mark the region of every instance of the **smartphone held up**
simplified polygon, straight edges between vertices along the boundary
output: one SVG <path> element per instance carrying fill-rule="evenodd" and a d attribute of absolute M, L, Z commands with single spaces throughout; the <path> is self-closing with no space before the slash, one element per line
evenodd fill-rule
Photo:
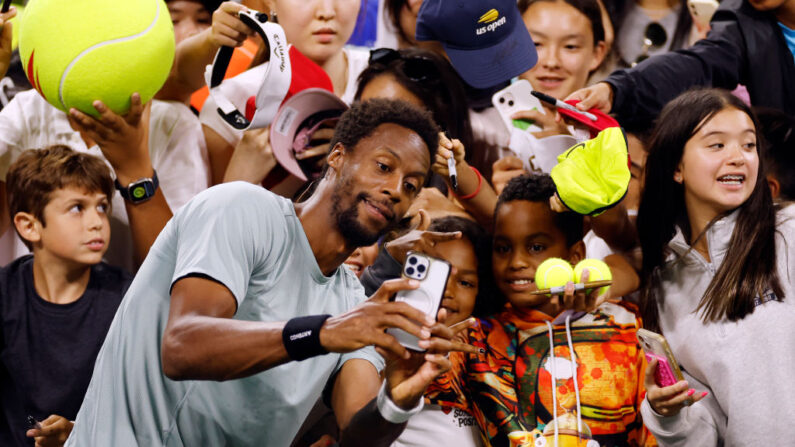
<path fill-rule="evenodd" d="M 417 252 L 411 251 L 407 254 L 402 273 L 403 278 L 412 279 L 418 281 L 420 285 L 418 289 L 399 291 L 393 300 L 405 302 L 418 309 L 435 320 L 440 307 L 451 268 L 448 262 Z M 418 346 L 419 338 L 400 329 L 393 328 L 386 331 L 393 336 L 406 348 L 421 352 L 426 350 Z"/>
<path fill-rule="evenodd" d="M 645 354 L 647 362 L 657 359 L 657 366 L 655 372 L 655 383 L 661 387 L 667 387 L 675 384 L 680 381 L 685 380 L 680 368 L 665 338 L 661 335 L 645 329 L 638 329 L 637 334 L 638 341 Z M 692 399 L 688 398 L 685 402 L 686 406 L 692 404 Z"/>

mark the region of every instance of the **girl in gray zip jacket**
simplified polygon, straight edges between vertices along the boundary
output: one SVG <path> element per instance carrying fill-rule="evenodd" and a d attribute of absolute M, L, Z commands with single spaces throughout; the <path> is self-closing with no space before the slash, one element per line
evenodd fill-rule
<path fill-rule="evenodd" d="M 660 116 L 652 138 L 646 166 L 645 186 L 637 220 L 643 255 L 643 290 L 641 304 L 646 327 L 664 334 L 684 371 L 687 380 L 665 388 L 654 384 L 654 362 L 649 365 L 646 380 L 647 395 L 641 409 L 644 422 L 661 446 L 761 446 L 789 444 L 795 440 L 795 382 L 791 377 L 795 367 L 795 289 L 795 251 L 788 241 L 795 241 L 795 209 L 776 210 L 765 179 L 754 115 L 746 105 L 724 90 L 704 89 L 687 92 L 667 105 Z"/>

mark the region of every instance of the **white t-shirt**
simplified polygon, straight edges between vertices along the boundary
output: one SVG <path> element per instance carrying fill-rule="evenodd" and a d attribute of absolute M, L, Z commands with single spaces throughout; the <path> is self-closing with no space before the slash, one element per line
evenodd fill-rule
<path fill-rule="evenodd" d="M 398 439 L 393 443 L 391 447 L 419 447 L 442 446 L 469 447 L 479 447 L 483 445 L 479 428 L 473 416 L 466 412 L 459 409 L 445 409 L 441 406 L 426 404 L 420 412 L 409 419 L 407 426 Z"/>
<path fill-rule="evenodd" d="M 268 65 L 267 61 L 234 77 L 224 80 L 220 87 L 222 91 L 238 110 L 245 110 L 247 99 L 257 93 Z M 230 144 L 234 146 L 239 142 L 243 135 L 243 131 L 234 128 L 227 124 L 217 112 L 217 104 L 211 94 L 207 99 L 200 114 L 200 122 L 214 131 Z M 362 71 L 368 66 L 369 56 L 369 51 L 363 48 L 353 47 L 347 47 L 343 49 L 348 63 L 348 77 L 345 91 L 341 98 L 346 104 L 352 104 L 358 85 L 358 78 Z"/>
<path fill-rule="evenodd" d="M 197 193 L 207 188 L 209 184 L 209 174 L 206 145 L 199 122 L 187 106 L 179 102 L 154 100 L 150 114 L 149 147 L 152 166 L 156 170 L 161 188 L 170 207 L 174 213 Z M 88 148 L 78 132 L 71 128 L 66 114 L 48 103 L 34 90 L 18 93 L 0 113 L 0 180 L 5 181 L 9 166 L 27 149 L 41 149 L 56 144 L 64 144 L 75 150 L 104 158 L 98 146 Z M 105 258 L 108 263 L 125 268 L 130 271 L 134 270 L 132 238 L 123 199 L 117 191 L 112 199 L 111 228 L 111 239 Z M 19 239 L 12 227 L 0 239 L 0 265 L 5 265 L 20 256 L 29 252 Z"/>
<path fill-rule="evenodd" d="M 93 376 L 66 446 L 288 446 L 333 373 L 348 359 L 366 359 L 380 371 L 384 362 L 371 346 L 348 354 L 332 353 L 283 364 L 247 377 L 224 381 L 201 380 L 171 381 L 162 371 L 161 344 L 171 302 L 170 291 L 175 281 L 197 273 L 225 285 L 239 304 L 233 319 L 240 321 L 279 322 L 303 315 L 340 314 L 366 300 L 363 287 L 349 269 L 341 267 L 328 277 L 322 273 L 291 202 L 260 187 L 243 182 L 220 184 L 198 195 L 171 219 L 152 247 L 121 304 L 97 358 Z"/>

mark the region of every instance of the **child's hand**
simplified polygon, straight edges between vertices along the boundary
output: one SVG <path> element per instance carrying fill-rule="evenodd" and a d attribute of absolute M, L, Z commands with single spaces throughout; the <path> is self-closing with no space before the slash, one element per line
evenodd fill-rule
<path fill-rule="evenodd" d="M 686 399 L 690 398 L 694 404 L 707 396 L 708 392 L 703 392 L 697 395 L 695 389 L 689 387 L 688 383 L 683 380 L 666 387 L 659 387 L 655 381 L 655 373 L 658 363 L 657 359 L 653 359 L 648 363 L 645 375 L 646 398 L 654 411 L 663 416 L 668 417 L 677 415 L 685 405 Z"/>
<path fill-rule="evenodd" d="M 0 77 L 4 77 L 8 70 L 10 65 L 10 61 L 13 53 L 12 42 L 13 33 L 12 32 L 12 24 L 7 21 L 16 16 L 17 12 L 15 7 L 11 6 L 8 12 L 0 14 L 0 26 L 2 29 L 0 32 Z"/>
<path fill-rule="evenodd" d="M 387 360 L 384 372 L 390 396 L 397 405 L 407 408 L 414 406 L 423 395 L 428 385 L 437 377 L 451 368 L 451 363 L 448 357 L 450 352 L 462 352 L 472 354 L 484 354 L 483 350 L 462 341 L 458 336 L 460 332 L 476 324 L 476 319 L 468 319 L 458 325 L 449 327 L 442 323 L 447 317 L 445 309 L 440 309 L 437 318 L 437 322 L 429 327 L 424 325 L 423 330 L 430 334 L 430 338 L 419 340 L 418 345 L 427 351 L 423 353 L 411 351 L 411 358 L 399 358 L 392 353 L 376 346 L 376 350 Z"/>
<path fill-rule="evenodd" d="M 599 296 L 599 288 L 593 288 L 586 294 L 587 289 L 579 290 L 575 290 L 574 283 L 570 281 L 566 284 L 563 295 L 556 295 L 558 301 L 558 305 L 561 310 L 569 310 L 591 312 L 608 299 L 608 293 Z M 589 272 L 586 267 L 581 276 L 581 282 L 584 283 L 588 282 L 589 276 Z"/>
<path fill-rule="evenodd" d="M 408 251 L 415 251 L 425 253 L 433 249 L 437 243 L 453 240 L 460 239 L 462 235 L 460 231 L 452 232 L 440 232 L 413 230 L 408 233 L 396 239 L 385 244 L 385 247 L 391 256 L 401 264 L 405 261 L 406 255 Z"/>
<path fill-rule="evenodd" d="M 269 139 L 270 131 L 269 126 L 264 128 L 246 131 L 241 140 L 235 148 L 224 176 L 223 182 L 244 181 L 259 185 L 277 164 Z"/>
<path fill-rule="evenodd" d="M 543 113 L 537 110 L 525 110 L 514 113 L 510 118 L 516 120 L 523 119 L 533 121 L 534 124 L 542 128 L 542 131 L 532 132 L 532 136 L 539 139 L 555 135 L 570 135 L 570 132 L 558 113 Z"/>
<path fill-rule="evenodd" d="M 556 191 L 551 197 L 549 201 L 550 207 L 553 211 L 558 212 L 558 213 L 571 211 L 562 201 Z"/>
<path fill-rule="evenodd" d="M 441 176 L 445 181 L 449 183 L 449 172 L 447 162 L 450 157 L 454 157 L 456 166 L 456 170 L 462 170 L 463 168 L 465 153 L 465 149 L 462 143 L 457 139 L 449 140 L 444 133 L 439 132 L 439 145 L 432 168 L 433 172 Z"/>
<path fill-rule="evenodd" d="M 512 156 L 506 156 L 496 161 L 493 165 L 492 184 L 497 195 L 501 193 L 507 183 L 512 179 L 526 173 L 523 163 L 518 157 Z"/>
<path fill-rule="evenodd" d="M 223 3 L 214 12 L 212 18 L 212 24 L 209 38 L 212 43 L 217 46 L 225 46 L 236 47 L 242 45 L 246 38 L 253 33 L 252 29 L 240 20 L 237 12 L 248 9 L 241 4 L 234 2 L 228 1 Z"/>
<path fill-rule="evenodd" d="M 28 430 L 25 436 L 35 439 L 35 447 L 63 446 L 70 434 L 75 423 L 59 415 L 52 415 L 40 423 L 41 427 Z"/>
<path fill-rule="evenodd" d="M 108 108 L 105 104 L 98 100 L 93 103 L 94 107 L 100 114 L 100 118 L 94 118 L 73 108 L 69 112 L 69 121 L 73 128 L 96 143 L 115 171 L 120 183 L 125 184 L 143 177 L 151 177 L 152 171 L 148 143 L 151 102 L 142 105 L 140 95 L 135 92 L 131 97 L 131 110 L 124 116 L 120 116 Z"/>
<path fill-rule="evenodd" d="M 325 162 L 325 156 L 330 152 L 330 141 L 333 137 L 334 133 L 334 128 L 328 127 L 321 127 L 311 134 L 310 139 L 310 145 L 302 152 L 296 152 L 295 157 L 298 160 L 303 160 L 311 158 L 323 156 L 322 161 Z M 320 142 L 320 145 L 315 143 Z"/>
<path fill-rule="evenodd" d="M 611 86 L 603 81 L 596 84 L 576 91 L 569 95 L 565 100 L 569 100 L 573 99 L 579 101 L 575 107 L 581 111 L 585 111 L 596 108 L 606 114 L 611 111 L 613 99 L 613 91 Z"/>

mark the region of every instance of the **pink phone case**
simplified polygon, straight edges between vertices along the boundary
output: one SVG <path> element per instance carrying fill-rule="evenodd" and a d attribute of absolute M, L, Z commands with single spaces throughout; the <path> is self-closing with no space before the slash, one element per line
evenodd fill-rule
<path fill-rule="evenodd" d="M 647 362 L 650 362 L 656 358 L 658 362 L 655 372 L 655 382 L 658 386 L 663 387 L 674 385 L 677 381 L 674 371 L 668 361 L 665 357 L 647 353 L 645 354 Z"/>

